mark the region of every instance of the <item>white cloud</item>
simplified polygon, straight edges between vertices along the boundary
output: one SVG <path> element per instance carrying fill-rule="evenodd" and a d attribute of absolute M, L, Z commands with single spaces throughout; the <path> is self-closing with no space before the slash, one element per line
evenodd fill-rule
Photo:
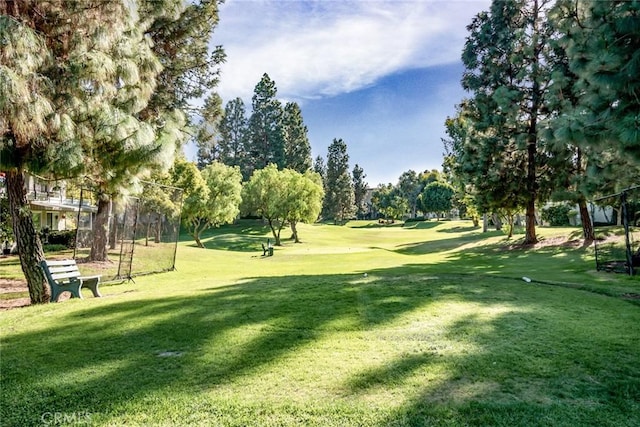
<path fill-rule="evenodd" d="M 249 101 L 254 88 L 265 71 L 276 82 L 280 97 L 297 100 L 327 96 L 353 91 L 372 84 L 386 75 L 406 69 L 426 67 L 458 61 L 466 33 L 466 26 L 476 13 L 488 6 L 489 0 L 465 1 L 427 0 L 396 1 L 329 1 L 231 0 L 221 6 L 219 27 L 214 34 L 213 44 L 223 44 L 229 58 L 223 66 L 219 92 L 225 101 L 238 96 Z"/>

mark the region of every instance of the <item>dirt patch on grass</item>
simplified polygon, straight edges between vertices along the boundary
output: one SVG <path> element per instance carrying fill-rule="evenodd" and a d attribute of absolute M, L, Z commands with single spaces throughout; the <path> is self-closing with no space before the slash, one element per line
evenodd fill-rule
<path fill-rule="evenodd" d="M 514 250 L 531 249 L 533 250 L 554 247 L 572 248 L 576 249 L 586 247 L 591 245 L 592 241 L 581 239 L 572 239 L 562 236 L 557 237 L 543 238 L 538 243 L 532 244 L 525 244 L 521 242 L 515 242 L 501 247 L 501 250 Z"/>
<path fill-rule="evenodd" d="M 21 293 L 28 292 L 27 284 L 25 280 L 9 279 L 0 279 L 0 294 L 17 293 Z M 23 297 L 7 299 L 0 299 L 0 310 L 6 310 L 30 305 L 30 298 L 28 297 Z"/>

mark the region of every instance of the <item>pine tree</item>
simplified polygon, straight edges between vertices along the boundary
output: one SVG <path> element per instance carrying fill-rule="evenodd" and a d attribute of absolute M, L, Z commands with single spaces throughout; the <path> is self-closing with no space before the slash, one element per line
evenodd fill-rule
<path fill-rule="evenodd" d="M 27 171 L 64 177 L 75 177 L 92 164 L 95 147 L 93 136 L 101 137 L 110 128 L 120 138 L 135 132 L 148 133 L 148 127 L 140 125 L 130 112 L 137 112 L 144 107 L 147 94 L 155 83 L 156 62 L 134 23 L 128 2 L 114 0 L 109 2 L 88 0 L 81 2 L 54 0 L 46 2 L 0 2 L 0 36 L 2 40 L 0 76 L 1 91 L 0 102 L 0 166 L 7 171 L 8 198 L 13 215 L 12 221 L 23 271 L 26 276 L 32 303 L 48 302 L 48 291 L 37 263 L 43 259 L 42 247 L 31 219 L 22 175 Z"/>
<path fill-rule="evenodd" d="M 365 199 L 368 185 L 365 180 L 366 176 L 364 172 L 363 168 L 356 164 L 353 169 L 352 174 L 352 179 L 354 191 L 354 202 L 356 209 L 356 216 L 359 218 L 363 218 L 365 214 L 369 211 L 368 207 L 366 206 Z"/>
<path fill-rule="evenodd" d="M 640 122 L 638 118 L 638 94 L 640 90 L 640 6 L 635 2 L 619 1 L 563 0 L 558 2 L 554 16 L 554 23 L 562 35 L 559 45 L 567 51 L 568 67 L 562 77 L 572 76 L 571 88 L 574 93 L 563 91 L 562 96 L 574 95 L 575 99 L 564 108 L 563 114 L 552 123 L 556 136 L 577 146 L 586 160 L 585 175 L 582 186 L 589 195 L 613 193 L 638 182 L 640 175 Z"/>
<path fill-rule="evenodd" d="M 326 184 L 325 205 L 328 217 L 333 219 L 335 223 L 340 223 L 350 218 L 355 212 L 355 205 L 353 185 L 349 171 L 349 157 L 347 153 L 347 144 L 341 139 L 334 139 L 328 149 L 326 175 Z"/>
<path fill-rule="evenodd" d="M 163 119 L 164 113 L 177 110 L 187 113 L 193 111 L 192 101 L 201 98 L 208 98 L 218 84 L 220 71 L 219 66 L 225 59 L 225 53 L 220 45 L 210 48 L 213 33 L 219 22 L 218 12 L 220 0 L 195 0 L 187 2 L 180 0 L 138 0 L 138 14 L 140 18 L 140 27 L 144 28 L 145 35 L 152 40 L 152 50 L 161 63 L 163 67 L 157 78 L 156 88 L 146 107 L 140 114 L 143 119 Z"/>
<path fill-rule="evenodd" d="M 196 156 L 198 169 L 202 170 L 208 165 L 219 159 L 220 153 L 219 138 L 221 137 L 220 132 L 220 127 L 224 117 L 222 109 L 222 98 L 216 93 L 212 93 L 205 101 L 200 113 L 201 117 L 201 122 L 196 125 L 196 133 L 194 137 L 195 143 L 198 148 Z"/>
<path fill-rule="evenodd" d="M 244 181 L 248 180 L 250 174 L 247 168 L 247 153 L 246 148 L 248 128 L 245 107 L 243 100 L 239 97 L 230 101 L 226 104 L 224 114 L 219 127 L 220 137 L 218 144 L 219 160 L 223 163 L 232 166 L 236 166 L 240 167 Z"/>
<path fill-rule="evenodd" d="M 537 243 L 535 207 L 538 199 L 543 199 L 549 190 L 548 177 L 544 173 L 547 153 L 540 135 L 539 121 L 544 117 L 545 94 L 551 79 L 551 57 L 547 55 L 553 31 L 547 22 L 546 15 L 551 2 L 547 0 L 494 0 L 488 13 L 484 12 L 476 16 L 469 27 L 470 35 L 467 39 L 463 53 L 463 60 L 466 69 L 463 79 L 463 87 L 472 92 L 475 109 L 473 143 L 476 147 L 469 146 L 465 155 L 469 164 L 465 170 L 478 176 L 493 175 L 496 183 L 503 183 L 504 179 L 514 180 L 508 188 L 521 192 L 526 210 L 526 227 L 525 244 Z M 499 193 L 505 189 L 498 186 L 491 186 L 484 190 L 493 193 L 490 198 L 494 202 L 499 199 Z"/>
<path fill-rule="evenodd" d="M 311 148 L 307 134 L 307 128 L 304 124 L 301 110 L 297 103 L 290 102 L 285 105 L 282 122 L 284 133 L 285 167 L 303 173 L 311 169 L 312 165 L 311 152 Z"/>
<path fill-rule="evenodd" d="M 249 162 L 248 169 L 249 173 L 263 168 L 272 163 L 277 165 L 281 169 L 285 164 L 284 134 L 282 124 L 283 109 L 281 103 L 276 99 L 277 89 L 274 81 L 265 73 L 254 89 L 254 94 L 252 98 L 252 112 L 249 122 L 248 144 Z"/>

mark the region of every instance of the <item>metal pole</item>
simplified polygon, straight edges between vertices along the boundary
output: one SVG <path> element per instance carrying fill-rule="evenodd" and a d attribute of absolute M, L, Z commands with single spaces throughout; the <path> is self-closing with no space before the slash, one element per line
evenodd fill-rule
<path fill-rule="evenodd" d="M 625 231 L 626 255 L 629 275 L 634 275 L 633 263 L 633 259 L 632 255 L 630 237 L 630 230 L 628 218 L 627 195 L 626 191 L 621 192 L 621 199 L 622 207 L 621 211 L 624 229 Z"/>

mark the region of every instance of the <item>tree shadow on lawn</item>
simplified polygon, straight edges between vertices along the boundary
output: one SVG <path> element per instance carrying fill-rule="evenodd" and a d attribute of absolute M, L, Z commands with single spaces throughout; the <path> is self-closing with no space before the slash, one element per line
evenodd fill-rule
<path fill-rule="evenodd" d="M 241 235 L 232 233 L 228 234 L 215 236 L 202 241 L 206 249 L 211 249 L 227 251 L 242 252 L 262 252 L 262 248 L 261 244 L 267 245 L 267 239 L 274 239 L 270 236 L 260 236 L 260 237 Z"/>
<path fill-rule="evenodd" d="M 31 332 L 9 335 L 3 340 L 2 363 L 2 415 L 5 425 L 42 425 L 42 414 L 55 412 L 104 414 L 104 423 L 122 414 L 130 401 L 142 401 L 155 393 L 200 393 L 251 375 L 261 375 L 260 368 L 282 361 L 289 355 L 331 333 L 383 331 L 396 334 L 384 326 L 418 309 L 453 300 L 485 307 L 504 304 L 514 308 L 489 319 L 463 318 L 448 327 L 445 334 L 451 341 L 463 336 L 477 347 L 477 351 L 451 356 L 429 347 L 429 330 L 423 330 L 425 350 L 413 355 L 402 354 L 378 367 L 364 367 L 344 382 L 344 389 L 355 396 L 367 393 L 372 386 L 391 386 L 416 372 L 443 363 L 451 372 L 438 383 L 424 385 L 419 397 L 405 396 L 409 402 L 380 424 L 415 425 L 430 418 L 463 416 L 454 408 L 442 415 L 443 406 L 433 406 L 433 402 L 452 403 L 447 394 L 480 381 L 499 388 L 507 402 L 521 401 L 521 391 L 506 392 L 502 389 L 520 377 L 540 379 L 540 394 L 545 397 L 544 386 L 562 379 L 542 368 L 564 360 L 555 360 L 554 348 L 578 352 L 583 348 L 603 348 L 593 364 L 578 371 L 577 393 L 583 393 L 587 374 L 597 383 L 597 396 L 606 396 L 616 384 L 607 383 L 605 364 L 633 360 L 639 336 L 629 336 L 627 341 L 620 341 L 621 322 L 639 323 L 640 315 L 612 322 L 609 335 L 590 336 L 588 324 L 602 324 L 606 315 L 598 311 L 596 301 L 589 308 L 593 315 L 582 318 L 578 309 L 576 318 L 558 326 L 554 313 L 576 310 L 569 289 L 559 289 L 553 300 L 544 299 L 544 289 L 522 292 L 512 282 L 496 279 L 465 281 L 455 277 L 432 278 L 428 266 L 412 266 L 370 271 L 370 280 L 357 275 L 295 276 L 247 279 L 245 283 L 209 289 L 194 295 L 84 306 L 62 316 L 65 328 L 45 326 Z M 535 370 L 518 363 L 517 358 L 542 348 Z M 478 392 L 459 399 L 466 404 L 483 398 Z M 528 341 L 524 352 L 509 343 Z M 501 378 L 491 373 L 494 362 L 499 363 Z M 525 371 L 510 378 L 514 363 Z M 629 367 L 631 378 L 639 378 L 638 367 Z M 558 328 L 566 329 L 568 336 L 548 333 Z M 480 379 L 472 377 L 486 371 Z M 572 322 L 582 322 L 579 329 Z"/>
<path fill-rule="evenodd" d="M 253 220 L 243 219 L 234 224 L 229 224 L 211 228 L 202 233 L 201 240 L 203 240 L 222 235 L 231 234 L 250 236 L 263 236 L 271 233 L 269 226 L 265 224 L 260 220 Z M 179 242 L 188 242 L 193 241 L 193 237 L 187 232 L 183 231 L 179 237 Z"/>
<path fill-rule="evenodd" d="M 481 232 L 445 239 L 434 240 L 400 245 L 394 252 L 407 255 L 421 255 L 445 251 L 457 248 L 465 244 L 484 240 L 488 237 L 501 236 L 505 235 L 499 231 L 497 232 L 481 233 Z"/>

